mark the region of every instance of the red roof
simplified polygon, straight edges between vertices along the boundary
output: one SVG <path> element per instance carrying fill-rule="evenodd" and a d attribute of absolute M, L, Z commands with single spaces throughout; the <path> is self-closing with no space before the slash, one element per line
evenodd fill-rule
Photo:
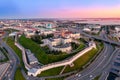
<path fill-rule="evenodd" d="M 65 32 L 65 34 L 72 34 L 72 32 L 68 31 L 69 32 Z"/>

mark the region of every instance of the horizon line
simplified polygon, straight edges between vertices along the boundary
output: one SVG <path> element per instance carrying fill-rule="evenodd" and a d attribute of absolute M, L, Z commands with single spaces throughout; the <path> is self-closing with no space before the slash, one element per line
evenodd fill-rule
<path fill-rule="evenodd" d="M 53 17 L 44 18 L 40 17 L 42 18 L 0 18 L 0 20 L 3 19 L 120 19 L 120 17 L 116 18 L 117 17 L 109 17 L 103 18 L 105 17 L 101 18 L 103 17 L 99 18 L 91 18 L 93 17 L 89 18 L 51 18 Z"/>

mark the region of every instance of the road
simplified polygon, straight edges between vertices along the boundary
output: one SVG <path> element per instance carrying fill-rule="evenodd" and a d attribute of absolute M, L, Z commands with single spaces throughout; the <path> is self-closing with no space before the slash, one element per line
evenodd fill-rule
<path fill-rule="evenodd" d="M 7 34 L 6 32 L 4 36 L 0 38 L 1 47 L 2 45 L 8 52 L 9 57 L 10 61 L 10 65 L 11 65 L 7 72 L 6 73 L 4 77 L 4 80 L 14 80 L 15 73 L 17 68 L 20 63 L 20 59 L 19 58 L 12 48 L 7 45 L 6 42 L 7 38 L 4 43 L 4 41 L 2 41 L 2 38 L 7 37 L 8 36 L 8 32 Z M 27 75 L 23 69 L 21 69 L 22 74 L 26 80 L 45 80 L 40 78 L 29 76 Z"/>
<path fill-rule="evenodd" d="M 118 49 L 117 47 L 115 51 L 113 55 L 112 53 L 113 57 L 112 57 L 110 62 L 104 70 L 105 71 L 101 73 L 103 74 L 101 75 L 99 80 L 107 80 L 107 78 L 109 74 L 111 68 L 113 64 L 112 65 L 113 60 L 114 62 L 116 57 L 119 53 L 120 51 L 119 47 Z"/>
<path fill-rule="evenodd" d="M 6 48 L 7 52 L 8 50 L 9 58 L 11 63 L 11 67 L 8 69 L 8 73 L 10 73 L 6 76 L 7 78 L 7 80 L 13 80 L 14 79 L 14 75 L 17 67 L 17 63 L 18 65 L 19 63 L 18 57 L 17 59 L 16 56 L 13 50 L 5 44 L 2 40 L 1 38 L 0 41 L 0 42 L 3 47 Z"/>
<path fill-rule="evenodd" d="M 94 78 L 98 75 L 100 75 L 102 71 L 103 71 L 106 66 L 106 64 L 105 66 L 106 62 L 110 62 L 108 60 L 111 55 L 112 54 L 114 50 L 113 47 L 108 44 L 105 44 L 106 49 L 102 51 L 98 57 L 99 58 L 95 58 L 97 59 L 91 64 L 89 65 L 91 66 L 89 66 L 85 69 L 79 73 L 78 74 L 80 75 L 77 76 L 75 75 L 66 79 L 67 80 L 78 80 L 76 79 L 83 80 L 89 80 Z"/>
<path fill-rule="evenodd" d="M 9 57 L 10 61 L 10 67 L 9 67 L 7 72 L 4 77 L 4 80 L 14 80 L 14 76 L 17 68 L 20 63 L 19 57 L 17 56 L 13 49 L 6 44 L 6 41 L 4 42 L 3 43 L 2 38 L 9 36 L 8 35 L 6 32 L 5 35 L 2 37 L 0 39 L 1 46 L 3 46 L 8 52 Z M 25 78 L 27 78 L 26 76 Z M 23 74 L 23 76 L 24 76 L 24 75 Z"/>
<path fill-rule="evenodd" d="M 78 28 L 68 28 L 70 31 L 79 32 L 84 35 L 90 38 L 96 39 L 99 40 L 110 43 L 111 44 L 117 45 L 120 46 L 120 43 L 118 42 L 113 41 L 111 40 L 107 40 L 102 37 L 94 36 L 95 35 L 90 35 L 86 33 L 85 33 L 81 30 Z"/>
<path fill-rule="evenodd" d="M 77 74 L 80 74 L 76 76 L 76 75 L 70 77 L 65 80 L 78 80 L 76 79 L 81 80 L 88 80 L 92 79 L 97 76 L 101 74 L 103 72 L 104 74 L 104 71 L 109 63 L 110 63 L 111 59 L 114 55 L 110 55 L 113 54 L 114 49 L 111 45 L 111 44 L 104 43 L 105 47 L 105 48 L 95 60 L 92 64 L 82 71 Z M 2 47 L 3 45 L 8 51 L 12 58 L 13 63 L 14 63 L 13 67 L 13 71 L 12 69 L 10 76 L 10 79 L 13 80 L 15 71 L 16 71 L 17 66 L 16 65 L 20 63 L 19 60 L 18 56 L 17 56 L 13 50 L 9 47 L 5 43 L 1 42 L 2 43 Z M 28 77 L 27 76 L 26 73 L 24 76 Z M 102 36 L 105 38 L 106 38 L 106 36 Z M 27 80 L 31 80 L 29 79 L 33 77 L 31 77 Z M 107 74 L 106 72 L 105 74 Z"/>
<path fill-rule="evenodd" d="M 96 59 L 97 60 L 94 60 L 92 64 L 89 65 L 91 66 L 89 66 L 85 69 L 77 74 L 70 77 L 66 78 L 66 80 L 91 80 L 95 78 L 96 76 L 101 75 L 102 71 L 103 73 L 105 68 L 106 69 L 108 65 L 109 65 L 111 60 L 114 55 L 111 54 L 113 54 L 117 51 L 115 50 L 114 52 L 114 49 L 111 45 L 111 44 L 104 43 L 104 47 L 106 47 L 104 49 Z M 108 39 L 105 34 L 101 34 L 101 37 L 107 40 L 108 40 Z M 107 74 L 106 72 L 105 74 Z"/>

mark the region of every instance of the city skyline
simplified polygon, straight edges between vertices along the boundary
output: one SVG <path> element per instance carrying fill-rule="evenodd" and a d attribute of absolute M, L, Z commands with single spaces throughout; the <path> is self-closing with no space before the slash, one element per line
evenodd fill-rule
<path fill-rule="evenodd" d="M 1 10 L 0 14 L 0 18 L 119 18 L 120 16 L 120 10 L 119 12 L 120 6 L 120 1 L 118 0 L 105 0 L 107 1 L 101 0 L 83 0 L 69 0 L 71 1 L 65 0 L 51 0 L 53 1 L 45 0 L 35 0 L 37 1 L 29 0 L 22 0 L 18 1 L 14 0 L 3 0 L 1 1 L 0 2 L 0 10 Z"/>

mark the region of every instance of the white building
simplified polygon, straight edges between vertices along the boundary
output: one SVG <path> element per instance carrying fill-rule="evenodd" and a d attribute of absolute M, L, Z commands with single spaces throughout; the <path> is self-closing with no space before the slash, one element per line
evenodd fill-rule
<path fill-rule="evenodd" d="M 100 31 L 101 27 L 100 25 L 88 25 L 84 27 L 83 31 L 87 32 L 98 33 Z"/>
<path fill-rule="evenodd" d="M 30 50 L 26 50 L 26 54 L 28 59 L 28 61 L 30 65 L 34 64 L 39 63 L 37 59 L 34 55 L 33 52 L 32 54 Z"/>
<path fill-rule="evenodd" d="M 29 69 L 27 74 L 30 76 L 37 76 L 38 74 L 39 69 L 33 68 L 31 69 Z"/>
<path fill-rule="evenodd" d="M 63 38 L 61 39 L 63 44 L 70 43 L 72 42 L 72 39 L 70 38 Z"/>
<path fill-rule="evenodd" d="M 115 37 L 116 37 L 120 38 L 120 32 L 118 33 L 111 34 L 114 36 Z"/>
<path fill-rule="evenodd" d="M 8 35 L 10 36 L 16 36 L 18 32 L 13 32 Z"/>
<path fill-rule="evenodd" d="M 78 39 L 80 38 L 80 33 L 72 33 L 70 36 L 71 38 Z"/>
<path fill-rule="evenodd" d="M 119 27 L 115 27 L 115 29 L 117 33 L 120 32 L 120 25 Z"/>
<path fill-rule="evenodd" d="M 64 44 L 72 42 L 72 39 L 70 38 L 51 38 L 49 39 L 44 39 L 43 42 L 47 45 L 52 46 L 56 46 L 62 44 Z"/>
<path fill-rule="evenodd" d="M 84 28 L 83 31 L 88 32 L 92 31 L 91 30 L 90 28 Z"/>
<path fill-rule="evenodd" d="M 62 44 L 64 45 L 55 46 L 51 46 L 50 49 L 56 51 L 60 51 L 70 53 L 72 49 L 71 44 Z"/>
<path fill-rule="evenodd" d="M 46 35 L 53 34 L 53 31 L 49 30 L 45 30 L 41 31 L 41 35 L 42 34 Z"/>
<path fill-rule="evenodd" d="M 35 35 L 35 32 L 33 31 L 25 31 L 24 33 L 28 39 L 29 37 L 30 39 L 30 37 Z"/>
<path fill-rule="evenodd" d="M 58 26 L 54 23 L 52 22 L 46 22 L 45 25 L 46 28 L 54 28 Z"/>
<path fill-rule="evenodd" d="M 65 38 L 70 38 L 79 39 L 80 37 L 80 33 L 74 32 L 74 33 L 70 31 L 62 31 L 61 36 Z M 59 35 L 59 34 L 58 33 L 58 35 Z"/>
<path fill-rule="evenodd" d="M 115 29 L 115 30 L 114 34 L 111 34 L 115 37 L 116 37 L 120 38 L 120 26 L 116 26 Z"/>
<path fill-rule="evenodd" d="M 52 38 L 48 39 L 44 39 L 44 41 L 43 39 L 44 45 L 48 45 L 51 50 L 59 51 L 66 52 L 70 52 L 72 49 L 71 45 L 68 43 L 72 42 L 72 39 L 70 38 Z"/>

